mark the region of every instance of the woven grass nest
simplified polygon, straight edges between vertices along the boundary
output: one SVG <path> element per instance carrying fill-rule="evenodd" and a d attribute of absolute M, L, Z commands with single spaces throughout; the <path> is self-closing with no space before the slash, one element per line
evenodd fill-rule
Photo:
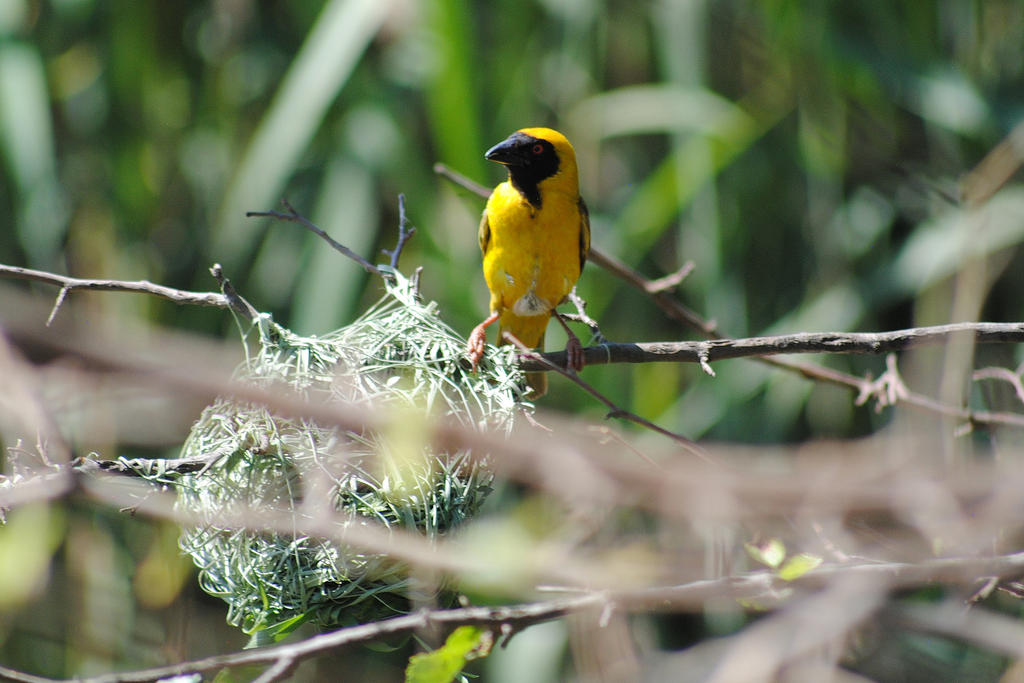
<path fill-rule="evenodd" d="M 351 524 L 370 519 L 389 528 L 415 529 L 431 539 L 445 533 L 476 513 L 491 489 L 492 476 L 485 454 L 434 452 L 422 432 L 428 418 L 445 417 L 472 429 L 507 430 L 524 404 L 521 398 L 522 377 L 509 348 L 490 349 L 478 373 L 471 374 L 463 361 L 465 341 L 439 319 L 436 303 L 422 303 L 414 283 L 396 272 L 383 298 L 354 323 L 323 337 L 301 337 L 266 320 L 261 327 L 260 350 L 238 368 L 239 379 L 264 386 L 284 384 L 315 402 L 370 405 L 374 410 L 397 411 L 386 434 L 324 427 L 310 420 L 278 417 L 262 406 L 221 398 L 205 409 L 182 448 L 182 458 L 208 457 L 214 463 L 200 473 L 185 475 L 178 481 L 179 505 L 205 522 L 184 532 L 179 543 L 198 566 L 201 589 L 228 602 L 228 621 L 248 632 L 276 631 L 308 620 L 327 628 L 379 619 L 407 611 L 410 579 L 406 566 L 394 559 L 317 538 L 217 526 L 224 513 L 247 508 L 278 512 L 286 519 L 298 517 L 306 496 L 321 496 Z"/>

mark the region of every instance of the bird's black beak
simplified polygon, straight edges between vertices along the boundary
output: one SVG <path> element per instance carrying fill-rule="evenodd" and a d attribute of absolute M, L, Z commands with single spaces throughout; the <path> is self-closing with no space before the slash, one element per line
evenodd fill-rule
<path fill-rule="evenodd" d="M 518 132 L 511 135 L 505 140 L 490 148 L 485 154 L 485 159 L 507 165 L 521 165 L 529 160 L 529 151 L 532 140 L 524 134 Z"/>

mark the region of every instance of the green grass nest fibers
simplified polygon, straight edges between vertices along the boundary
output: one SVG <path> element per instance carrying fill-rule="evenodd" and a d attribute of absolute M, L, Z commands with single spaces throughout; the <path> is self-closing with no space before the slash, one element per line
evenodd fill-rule
<path fill-rule="evenodd" d="M 213 463 L 204 471 L 183 476 L 178 480 L 179 505 L 205 522 L 184 532 L 180 544 L 199 568 L 201 589 L 229 603 L 228 621 L 250 633 L 310 621 L 327 628 L 379 619 L 407 611 L 411 577 L 402 562 L 319 538 L 217 526 L 219 517 L 247 508 L 280 513 L 285 520 L 299 519 L 307 496 L 322 496 L 352 524 L 368 519 L 391 528 L 415 529 L 432 539 L 475 514 L 490 490 L 492 475 L 485 459 L 464 451 L 434 452 L 424 435 L 428 418 L 447 418 L 474 429 L 507 430 L 521 408 L 522 375 L 509 348 L 490 349 L 478 373 L 471 374 L 464 363 L 465 341 L 439 319 L 435 302 L 423 304 L 413 283 L 396 272 L 385 297 L 352 324 L 322 337 L 301 337 L 266 320 L 262 321 L 260 351 L 239 367 L 238 378 L 260 385 L 286 385 L 314 402 L 367 405 L 390 416 L 385 433 L 347 431 L 272 414 L 266 407 L 220 398 L 204 410 L 183 447 L 182 458 L 210 458 Z"/>

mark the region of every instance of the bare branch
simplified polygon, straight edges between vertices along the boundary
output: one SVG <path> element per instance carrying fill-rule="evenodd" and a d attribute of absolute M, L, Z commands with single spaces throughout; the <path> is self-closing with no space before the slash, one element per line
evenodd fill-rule
<path fill-rule="evenodd" d="M 391 276 L 350 249 L 335 240 L 323 230 L 299 213 L 286 199 L 282 199 L 282 204 L 288 212 L 268 211 L 264 212 L 256 211 L 246 211 L 246 217 L 268 217 L 287 222 L 293 222 L 301 225 L 323 239 L 335 250 L 359 264 L 367 272 L 387 279 Z"/>
<path fill-rule="evenodd" d="M 593 338 L 593 342 L 600 344 L 605 343 L 605 339 L 600 330 L 598 323 L 586 313 L 585 309 L 587 304 L 577 292 L 575 285 L 568 295 L 569 301 L 573 304 L 577 312 L 576 314 L 560 314 L 563 319 L 576 321 L 584 324 L 590 329 Z"/>
<path fill-rule="evenodd" d="M 263 672 L 258 678 L 254 679 L 253 683 L 272 683 L 275 681 L 282 680 L 292 672 L 297 664 L 294 658 L 286 655 L 281 657 L 270 667 Z"/>
<path fill-rule="evenodd" d="M 416 227 L 411 225 L 407 217 L 404 194 L 399 194 L 398 198 L 399 202 L 399 233 L 395 249 L 391 250 L 383 249 L 382 252 L 390 258 L 390 267 L 397 271 L 400 257 L 405 245 L 408 241 L 416 233 Z"/>
<path fill-rule="evenodd" d="M 524 361 L 532 360 L 540 364 L 540 369 L 552 370 L 562 375 L 570 380 L 607 407 L 609 411 L 606 417 L 614 417 L 624 419 L 663 435 L 682 445 L 686 450 L 712 465 L 718 465 L 710 456 L 693 441 L 682 435 L 668 430 L 622 408 L 580 378 L 578 374 L 564 369 L 563 365 L 557 365 L 549 360 L 545 356 L 531 350 L 512 334 L 505 332 L 505 337 L 515 345 L 521 353 Z M 563 363 L 566 353 L 562 351 Z"/>
<path fill-rule="evenodd" d="M 219 263 L 215 263 L 210 269 L 211 275 L 218 281 L 230 307 L 235 312 L 250 321 L 254 321 L 259 317 L 259 313 L 249 302 L 239 295 L 230 281 L 223 273 L 222 267 Z"/>
<path fill-rule="evenodd" d="M 491 190 L 473 181 L 466 176 L 459 173 L 453 170 L 443 163 L 435 163 L 433 169 L 435 173 L 443 177 L 447 180 L 466 189 L 480 197 L 485 199 L 489 197 Z"/>
<path fill-rule="evenodd" d="M 1024 428 L 1024 415 L 1004 412 L 978 411 L 941 402 L 910 390 L 898 379 L 890 360 L 888 370 L 876 379 L 858 377 L 832 369 L 800 363 L 787 359 L 765 357 L 771 354 L 820 353 L 876 354 L 947 342 L 956 335 L 973 335 L 975 343 L 1018 343 L 1024 340 L 1024 323 L 954 323 L 953 324 L 876 333 L 809 333 L 740 339 L 722 339 L 688 342 L 608 343 L 584 348 L 584 356 L 587 366 L 614 363 L 689 362 L 699 363 L 708 373 L 711 361 L 740 358 L 754 358 L 800 373 L 809 379 L 831 383 L 856 391 L 858 406 L 874 398 L 880 408 L 900 403 L 974 424 L 998 424 Z M 565 351 L 525 355 L 522 362 L 525 371 L 543 371 L 552 368 L 539 357 L 560 368 L 565 362 Z M 994 372 L 980 372 L 975 379 L 995 378 Z M 1009 379 L 1001 373 L 1001 379 Z"/>
<path fill-rule="evenodd" d="M 49 325 L 68 292 L 80 290 L 95 291 L 116 291 L 148 294 L 169 300 L 179 304 L 187 304 L 225 308 L 232 308 L 231 301 L 223 294 L 212 292 L 191 292 L 155 284 L 146 280 L 128 281 L 101 279 L 85 279 L 66 276 L 48 272 L 0 264 L 0 277 L 12 278 L 40 282 L 60 287 L 56 302 L 47 324 Z"/>
<path fill-rule="evenodd" d="M 798 353 L 879 354 L 948 342 L 954 335 L 972 335 L 976 343 L 1018 343 L 1024 341 L 1024 323 L 995 323 L 979 322 L 952 324 L 873 333 L 847 333 L 843 332 L 807 333 L 736 339 L 718 339 L 702 341 L 627 343 L 606 343 L 584 349 L 586 364 L 669 362 L 701 362 L 702 358 L 710 362 L 728 359 Z M 564 364 L 564 352 L 543 353 L 545 359 L 557 365 Z M 526 363 L 523 368 L 530 371 L 543 370 L 538 363 Z"/>
<path fill-rule="evenodd" d="M 981 368 L 973 373 L 972 378 L 976 381 L 984 379 L 991 379 L 1002 380 L 1009 383 L 1014 390 L 1015 395 L 1018 401 L 1024 404 L 1024 384 L 1019 373 L 1010 370 L 1006 368 L 997 367 Z"/>
<path fill-rule="evenodd" d="M 695 266 L 694 261 L 686 261 L 679 269 L 672 273 L 656 280 L 650 281 L 645 284 L 645 289 L 652 294 L 673 290 L 694 270 Z"/>
<path fill-rule="evenodd" d="M 715 321 L 707 321 L 675 299 L 670 291 L 658 289 L 657 281 L 650 280 L 637 271 L 611 255 L 592 245 L 587 259 L 649 295 L 652 301 L 671 319 L 682 323 L 708 337 L 721 337 Z"/>
<path fill-rule="evenodd" d="M 1024 416 L 1012 413 L 1001 413 L 986 411 L 975 411 L 957 406 L 946 405 L 920 394 L 909 392 L 901 399 L 904 404 L 923 410 L 960 419 L 972 424 L 1009 425 L 1024 428 Z M 759 361 L 800 375 L 808 379 L 844 387 L 860 393 L 868 380 L 830 368 L 824 367 L 787 358 L 768 357 L 758 352 L 733 356 L 748 355 Z M 729 340 L 721 338 L 716 323 L 712 321 L 706 321 L 665 292 L 650 295 L 652 301 L 662 309 L 668 317 L 688 325 L 705 335 L 718 344 Z M 591 253 L 592 260 L 646 293 L 651 289 L 651 282 L 638 272 L 592 248 Z M 707 356 L 702 356 L 699 347 L 695 359 L 690 361 L 700 363 L 707 373 L 710 369 Z M 916 340 L 905 348 L 924 343 L 937 343 L 929 340 Z M 593 363 L 588 349 L 584 349 L 587 364 Z M 784 353 L 810 353 L 819 351 L 788 350 Z M 559 360 L 558 355 L 544 355 L 557 364 Z M 599 346 L 601 357 L 607 357 L 607 351 L 603 346 Z M 838 352 L 834 349 L 822 349 L 821 352 Z M 979 325 L 998 325 L 994 323 L 975 323 Z M 857 351 L 847 350 L 841 352 L 852 353 Z M 858 352 L 867 353 L 872 351 L 865 350 Z M 984 341 L 999 341 L 994 339 Z M 917 328 L 927 330 L 931 328 Z"/>

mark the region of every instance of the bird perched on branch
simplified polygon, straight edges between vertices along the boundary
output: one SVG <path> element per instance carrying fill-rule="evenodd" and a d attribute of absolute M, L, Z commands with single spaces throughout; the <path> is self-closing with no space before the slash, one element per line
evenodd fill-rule
<path fill-rule="evenodd" d="M 509 178 L 497 186 L 490 195 L 480 223 L 478 238 L 483 257 L 483 271 L 490 294 L 490 315 L 471 332 L 466 352 L 475 369 L 484 352 L 487 326 L 499 320 L 498 344 L 508 343 L 507 332 L 527 347 L 542 349 L 546 327 L 557 305 L 568 296 L 580 276 L 590 246 L 590 228 L 587 208 L 579 193 L 577 165 L 574 149 L 564 135 L 552 129 L 539 127 L 519 130 L 486 152 L 485 158 L 507 166 Z M 567 367 L 577 371 L 583 367 L 582 345 L 559 317 L 569 336 L 567 347 Z M 536 397 L 547 391 L 546 373 L 527 373 L 527 381 Z"/>

